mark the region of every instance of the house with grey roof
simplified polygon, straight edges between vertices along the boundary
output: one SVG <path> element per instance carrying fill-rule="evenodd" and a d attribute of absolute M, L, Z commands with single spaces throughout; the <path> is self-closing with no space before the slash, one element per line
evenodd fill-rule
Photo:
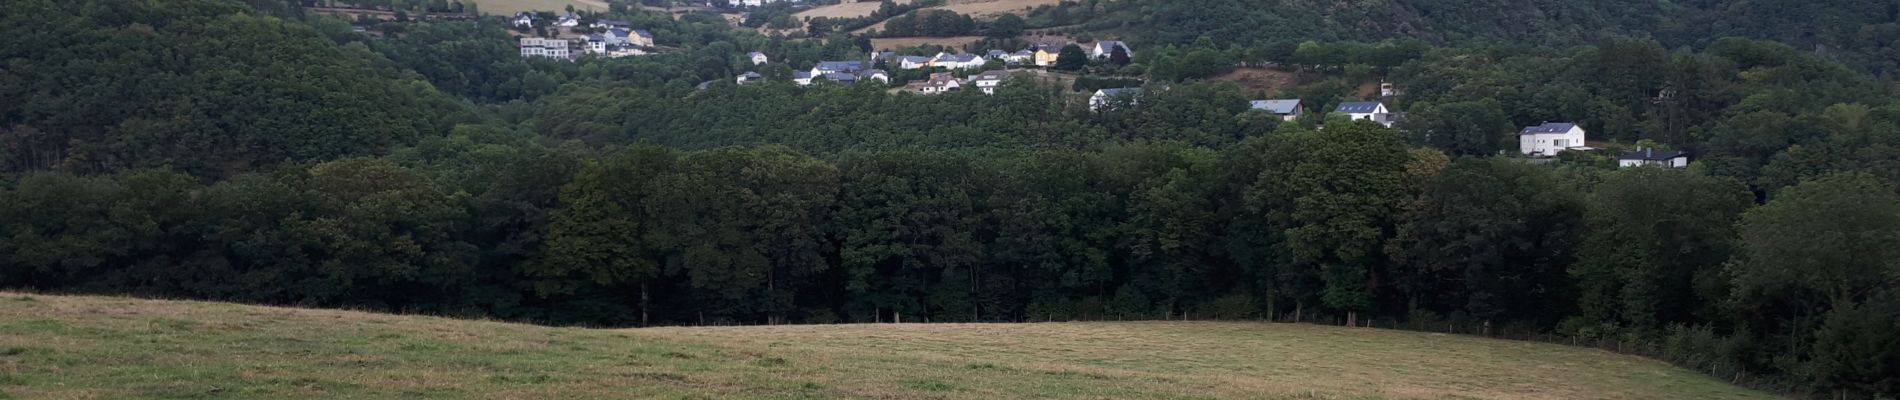
<path fill-rule="evenodd" d="M 1000 70 L 993 70 L 970 76 L 968 80 L 970 84 L 985 94 L 994 94 L 1001 84 L 1009 79 L 1011 75 L 1008 71 Z"/>
<path fill-rule="evenodd" d="M 812 68 L 809 72 L 812 76 L 821 76 L 828 73 L 845 73 L 854 74 L 867 68 L 863 61 L 821 61 Z"/>
<path fill-rule="evenodd" d="M 762 75 L 756 72 L 747 72 L 735 78 L 736 83 L 740 84 L 744 84 L 749 82 L 760 81 L 764 79 Z"/>
<path fill-rule="evenodd" d="M 937 73 L 932 73 L 927 80 L 919 84 L 915 84 L 914 88 L 917 93 L 924 94 L 938 94 L 953 91 L 961 90 L 963 84 L 952 73 L 946 72 L 941 72 Z"/>
<path fill-rule="evenodd" d="M 930 66 L 951 69 L 974 69 L 981 68 L 986 61 L 982 56 L 964 53 L 958 54 L 941 53 L 930 61 Z"/>
<path fill-rule="evenodd" d="M 1120 106 L 1133 106 L 1139 103 L 1139 98 L 1145 91 L 1141 88 L 1111 88 L 1107 89 L 1100 89 L 1089 98 L 1089 111 L 1101 111 L 1116 108 Z"/>
<path fill-rule="evenodd" d="M 769 62 L 769 57 L 763 53 L 755 51 L 753 52 L 749 52 L 747 56 L 749 61 L 754 65 L 761 65 L 765 64 Z"/>
<path fill-rule="evenodd" d="M 1546 122 L 1542 124 L 1523 128 L 1519 135 L 1520 152 L 1525 155 L 1537 157 L 1551 157 L 1563 151 L 1585 146 L 1586 134 L 1585 130 L 1573 123 L 1563 122 Z"/>
<path fill-rule="evenodd" d="M 1256 100 L 1250 101 L 1250 109 L 1254 110 L 1258 110 L 1276 115 L 1286 121 L 1294 120 L 1304 113 L 1304 108 L 1300 99 L 1271 99 L 1269 100 Z"/>
<path fill-rule="evenodd" d="M 1341 102 L 1333 112 L 1347 115 L 1351 120 L 1365 120 L 1374 122 L 1390 128 L 1405 117 L 1403 113 L 1392 113 L 1382 102 L 1372 101 L 1359 101 L 1357 102 Z"/>
<path fill-rule="evenodd" d="M 1680 151 L 1657 150 L 1653 148 L 1639 148 L 1637 151 L 1626 153 L 1619 157 L 1618 162 L 1619 167 L 1626 168 L 1633 167 L 1652 166 L 1672 168 L 1686 168 L 1689 163 L 1689 153 Z"/>
<path fill-rule="evenodd" d="M 897 64 L 900 69 L 911 70 L 929 68 L 932 57 L 916 56 L 902 56 L 897 58 Z"/>

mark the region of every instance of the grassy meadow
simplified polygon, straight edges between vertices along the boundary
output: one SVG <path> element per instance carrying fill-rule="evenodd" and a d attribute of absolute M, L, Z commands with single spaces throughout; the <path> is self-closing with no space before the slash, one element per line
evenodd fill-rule
<path fill-rule="evenodd" d="M 1439 334 L 1287 324 L 1232 322 L 1111 322 L 1010 324 L 908 324 L 620 329 L 555 328 L 500 322 L 185 301 L 0 293 L 0 399 L 300 399 L 304 398 L 409 399 L 723 398 L 754 399 L 882 398 L 887 399 L 1221 399 L 1232 398 L 1299 399 L 1742 399 L 1773 398 L 1655 361 L 1580 348 Z"/>

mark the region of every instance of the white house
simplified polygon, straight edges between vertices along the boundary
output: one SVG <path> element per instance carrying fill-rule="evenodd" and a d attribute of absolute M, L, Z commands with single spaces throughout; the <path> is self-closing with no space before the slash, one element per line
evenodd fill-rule
<path fill-rule="evenodd" d="M 944 72 L 931 74 L 928 80 L 918 86 L 918 92 L 922 94 L 938 94 L 961 89 L 962 85 L 952 73 Z"/>
<path fill-rule="evenodd" d="M 608 51 L 608 42 L 604 35 L 586 35 L 586 52 L 590 54 L 606 54 Z"/>
<path fill-rule="evenodd" d="M 568 12 L 560 17 L 555 24 L 556 26 L 572 28 L 579 25 L 579 18 L 574 12 Z"/>
<path fill-rule="evenodd" d="M 809 72 L 805 71 L 793 71 L 793 82 L 800 86 L 806 86 L 811 84 L 812 78 L 813 75 Z"/>
<path fill-rule="evenodd" d="M 631 26 L 629 22 L 618 20 L 598 20 L 589 26 L 592 28 L 605 30 L 608 29 L 615 29 L 630 30 Z"/>
<path fill-rule="evenodd" d="M 1351 120 L 1366 120 L 1375 122 L 1389 128 L 1393 126 L 1403 118 L 1403 114 L 1390 112 L 1382 102 L 1368 101 L 1360 102 L 1343 102 L 1335 109 L 1335 113 L 1346 114 Z"/>
<path fill-rule="evenodd" d="M 1304 108 L 1300 99 L 1272 99 L 1270 100 L 1258 100 L 1250 101 L 1250 109 L 1271 113 L 1281 118 L 1285 121 L 1290 121 L 1295 119 L 1304 113 Z"/>
<path fill-rule="evenodd" d="M 898 58 L 898 65 L 900 69 L 911 70 L 920 69 L 929 67 L 932 60 L 930 57 L 916 56 L 902 56 Z"/>
<path fill-rule="evenodd" d="M 1636 151 L 1619 156 L 1618 165 L 1623 168 L 1645 166 L 1656 166 L 1672 168 L 1686 168 L 1689 163 L 1689 153 L 1680 151 L 1658 151 L 1652 148 L 1640 148 Z"/>
<path fill-rule="evenodd" d="M 1005 58 L 1006 63 L 1014 65 L 1032 64 L 1035 62 L 1036 52 L 1031 50 L 1019 50 L 1019 51 L 1006 55 Z"/>
<path fill-rule="evenodd" d="M 821 61 L 812 68 L 809 72 L 810 75 L 815 77 L 822 76 L 829 73 L 841 73 L 854 74 L 862 70 L 867 69 L 863 61 Z"/>
<path fill-rule="evenodd" d="M 1118 105 L 1118 101 L 1130 106 L 1138 104 L 1139 98 L 1143 92 L 1143 88 L 1114 88 L 1110 89 L 1100 89 L 1091 96 L 1089 100 L 1089 109 L 1092 111 L 1098 111 Z"/>
<path fill-rule="evenodd" d="M 609 46 L 606 55 L 609 58 L 616 58 L 632 56 L 639 56 L 649 54 L 644 48 L 628 45 L 618 45 L 614 46 Z"/>
<path fill-rule="evenodd" d="M 1115 48 L 1121 48 L 1129 57 L 1133 57 L 1133 52 L 1126 44 L 1120 41 L 1098 41 L 1088 49 L 1090 57 L 1096 59 L 1105 59 L 1110 57 Z"/>
<path fill-rule="evenodd" d="M 561 59 L 572 59 L 572 55 L 569 49 L 569 44 L 566 40 L 556 39 L 547 39 L 531 37 L 525 37 L 520 39 L 518 47 L 522 57 L 537 57 Z"/>
<path fill-rule="evenodd" d="M 930 66 L 952 69 L 977 69 L 982 67 L 987 62 L 984 58 L 980 56 L 972 54 L 956 54 L 940 53 L 930 61 Z"/>
<path fill-rule="evenodd" d="M 1523 128 L 1520 132 L 1520 150 L 1522 154 L 1541 157 L 1551 157 L 1562 151 L 1584 146 L 1586 135 L 1585 130 L 1573 123 L 1555 122 L 1547 122 L 1540 125 Z"/>
<path fill-rule="evenodd" d="M 756 72 L 747 72 L 740 75 L 735 78 L 735 82 L 739 84 L 744 84 L 750 82 L 762 80 L 764 79 L 762 75 Z"/>
<path fill-rule="evenodd" d="M 1009 72 L 1001 70 L 988 71 L 972 76 L 968 79 L 971 85 L 986 94 L 994 94 L 1000 85 L 1011 77 Z"/>
<path fill-rule="evenodd" d="M 761 65 L 765 64 L 769 62 L 769 58 L 765 54 L 760 52 L 755 51 L 748 53 L 749 60 L 752 64 L 757 65 Z"/>
<path fill-rule="evenodd" d="M 517 12 L 512 20 L 514 26 L 526 28 L 532 28 L 534 20 L 532 13 L 524 12 Z"/>
<path fill-rule="evenodd" d="M 857 78 L 861 81 L 875 80 L 887 84 L 890 82 L 889 74 L 886 71 L 878 69 L 867 69 L 857 73 Z"/>

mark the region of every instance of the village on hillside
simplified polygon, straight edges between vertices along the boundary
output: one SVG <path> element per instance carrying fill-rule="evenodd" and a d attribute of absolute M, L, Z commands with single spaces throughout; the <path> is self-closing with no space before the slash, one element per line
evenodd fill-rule
<path fill-rule="evenodd" d="M 731 77 L 733 83 L 742 85 L 776 81 L 802 86 L 872 84 L 888 86 L 894 92 L 934 95 L 970 90 L 991 96 L 1008 81 L 1031 78 L 1058 82 L 1057 65 L 1082 64 L 1126 65 L 1135 56 L 1135 49 L 1122 39 L 1034 43 L 1015 51 L 993 49 L 978 53 L 942 51 L 932 55 L 903 54 L 896 49 L 877 49 L 859 59 L 818 61 L 807 68 L 792 68 L 787 76 L 774 76 L 764 71 L 776 58 L 761 51 L 750 51 L 738 57 L 756 69 Z M 569 8 L 566 12 L 520 11 L 505 19 L 508 27 L 523 34 L 516 43 L 522 57 L 571 61 L 586 57 L 617 58 L 658 54 L 666 51 L 647 30 L 624 21 L 603 18 L 603 13 Z M 1565 152 L 1601 152 L 1600 148 L 1590 146 L 1587 129 L 1573 122 L 1547 122 L 1519 130 L 1519 155 L 1535 160 L 1551 160 Z M 1403 91 L 1393 82 L 1378 82 L 1376 97 L 1338 103 L 1329 113 L 1403 130 L 1406 113 L 1389 108 L 1387 101 L 1403 95 Z M 1653 166 L 1687 168 L 1690 156 L 1688 152 L 1640 146 L 1617 156 L 1618 167 Z M 1144 87 L 1104 87 L 1087 94 L 1087 109 L 1098 114 L 1139 106 Z M 1250 100 L 1248 110 L 1269 114 L 1283 121 L 1295 121 L 1310 113 L 1306 101 L 1296 98 Z M 802 3 L 797 0 L 716 0 L 686 5 L 695 9 L 741 14 L 735 19 L 744 20 L 750 10 L 774 3 Z M 911 73 L 920 79 L 893 80 L 893 70 Z M 700 82 L 696 87 L 703 91 L 715 84 L 717 80 Z"/>

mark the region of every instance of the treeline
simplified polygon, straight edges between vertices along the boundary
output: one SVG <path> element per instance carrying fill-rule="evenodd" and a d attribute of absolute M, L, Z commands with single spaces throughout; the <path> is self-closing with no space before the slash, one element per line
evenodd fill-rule
<path fill-rule="evenodd" d="M 1900 297 L 1891 278 L 1900 272 L 1900 202 L 1892 182 L 1856 172 L 1819 176 L 1776 193 L 1762 206 L 1744 183 L 1694 170 L 1552 167 L 1503 158 L 1454 157 L 1407 145 L 1391 129 L 1337 120 L 1320 132 L 1294 126 L 1221 149 L 1174 144 L 1125 144 L 1094 151 L 1055 150 L 846 152 L 822 158 L 775 146 L 686 151 L 639 145 L 597 153 L 494 127 L 468 126 L 381 158 L 353 158 L 296 166 L 211 184 L 165 170 L 134 170 L 104 175 L 28 174 L 0 190 L 0 287 L 177 296 L 261 303 L 353 307 L 589 325 L 999 321 L 1268 317 L 1359 324 L 1372 320 L 1485 325 L 1495 333 L 1552 331 L 1581 338 L 1660 338 L 1679 362 L 1707 371 L 1826 392 L 1892 395 L 1892 344 L 1900 338 Z"/>

